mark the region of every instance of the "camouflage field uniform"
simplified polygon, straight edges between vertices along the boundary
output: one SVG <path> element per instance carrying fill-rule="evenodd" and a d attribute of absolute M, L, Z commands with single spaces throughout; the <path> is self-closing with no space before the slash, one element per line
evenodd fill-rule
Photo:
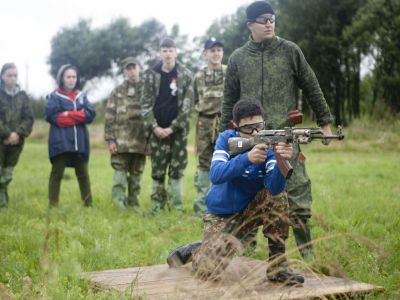
<path fill-rule="evenodd" d="M 226 129 L 232 117 L 232 108 L 239 99 L 252 98 L 261 101 L 264 109 L 268 129 L 274 129 L 293 125 L 287 115 L 288 111 L 296 109 L 297 98 L 296 96 L 299 88 L 303 90 L 305 97 L 316 116 L 318 125 L 322 126 L 332 122 L 332 117 L 316 77 L 300 49 L 296 44 L 276 36 L 271 42 L 257 43 L 251 40 L 233 53 L 229 59 L 225 83 L 221 122 L 221 130 Z M 311 184 L 305 168 L 304 159 L 299 147 L 295 145 L 293 157 L 290 162 L 294 168 L 293 176 L 288 181 L 287 187 L 291 219 L 298 246 L 311 241 L 311 236 L 307 221 L 311 216 Z M 308 255 L 304 250 L 302 256 Z"/>
<path fill-rule="evenodd" d="M 140 182 L 145 163 L 145 155 L 144 155 L 146 140 L 143 119 L 141 113 L 141 107 L 140 100 L 143 88 L 143 81 L 132 83 L 126 80 L 113 90 L 107 102 L 105 117 L 105 138 L 108 143 L 115 143 L 117 146 L 118 154 L 111 154 L 111 165 L 115 171 L 114 172 L 112 191 L 112 198 L 122 208 L 130 206 L 139 206 Z M 125 192 L 128 186 L 128 197 L 126 197 Z"/>
<path fill-rule="evenodd" d="M 193 96 L 192 81 L 192 73 L 182 65 L 176 64 L 177 72 L 178 76 L 176 81 L 178 104 L 178 114 L 169 127 L 173 130 L 173 134 L 165 139 L 160 139 L 153 134 L 153 129 L 158 126 L 157 122 L 154 116 L 153 107 L 157 98 L 160 87 L 161 74 L 152 69 L 148 70 L 145 75 L 145 80 L 142 101 L 142 113 L 144 117 L 145 127 L 150 139 L 153 183 L 151 197 L 154 206 L 152 211 L 157 211 L 164 208 L 169 200 L 175 209 L 183 210 L 182 193 L 182 179 L 184 170 L 187 164 L 187 137 L 189 129 L 189 121 L 191 106 L 191 100 Z M 168 190 L 165 189 L 165 178 L 168 168 Z"/>
<path fill-rule="evenodd" d="M 0 208 L 9 206 L 8 205 L 9 196 L 8 198 L 7 188 L 12 179 L 13 170 L 17 163 L 23 148 L 24 140 L 31 132 L 34 119 L 31 105 L 28 95 L 23 91 L 17 91 L 15 95 L 10 95 L 2 88 L 0 88 Z M 11 146 L 5 145 L 2 143 L 9 137 L 12 132 L 16 132 L 20 138 L 20 144 Z"/>
<path fill-rule="evenodd" d="M 195 108 L 198 114 L 198 118 L 196 126 L 196 149 L 198 160 L 197 170 L 195 180 L 195 185 L 197 193 L 194 203 L 193 209 L 196 214 L 203 214 L 205 211 L 205 198 L 210 186 L 209 175 L 209 171 L 215 143 L 218 133 L 223 95 L 224 82 L 226 66 L 222 64 L 222 68 L 218 70 L 209 70 L 208 67 L 205 67 L 195 75 L 193 83 L 194 97 Z"/>
<path fill-rule="evenodd" d="M 262 189 L 249 204 L 243 212 L 230 216 L 220 216 L 209 214 L 204 215 L 204 237 L 203 242 L 199 249 L 194 253 L 192 265 L 197 277 L 204 279 L 218 280 L 223 272 L 229 264 L 235 254 L 240 254 L 243 250 L 241 242 L 245 239 L 247 234 L 259 226 L 263 226 L 263 234 L 268 240 L 270 251 L 270 260 L 275 262 L 274 267 L 278 267 L 285 262 L 284 254 L 285 250 L 284 242 L 288 237 L 288 229 L 289 225 L 287 196 L 284 192 L 273 197 L 266 189 Z M 273 267 L 269 266 L 271 272 Z M 275 259 L 279 257 L 279 262 Z"/>

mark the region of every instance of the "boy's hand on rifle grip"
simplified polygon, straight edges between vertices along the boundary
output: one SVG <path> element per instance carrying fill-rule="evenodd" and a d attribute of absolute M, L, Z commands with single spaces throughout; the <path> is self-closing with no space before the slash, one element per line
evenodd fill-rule
<path fill-rule="evenodd" d="M 267 156 L 267 152 L 268 146 L 265 144 L 258 144 L 254 146 L 251 151 L 248 152 L 248 158 L 251 163 L 256 164 L 264 163 Z"/>
<path fill-rule="evenodd" d="M 281 142 L 275 146 L 275 151 L 276 153 L 281 155 L 281 157 L 287 160 L 290 159 L 293 153 L 293 146 L 292 144 L 288 144 Z"/>

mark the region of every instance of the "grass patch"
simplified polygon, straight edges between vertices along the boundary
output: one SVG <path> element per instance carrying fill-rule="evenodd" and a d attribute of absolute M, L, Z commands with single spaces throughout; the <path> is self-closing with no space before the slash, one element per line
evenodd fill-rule
<path fill-rule="evenodd" d="M 202 237 L 202 221 L 192 216 L 194 193 L 193 179 L 196 167 L 196 161 L 193 154 L 193 129 L 190 134 L 189 161 L 184 180 L 184 206 L 187 213 L 164 212 L 154 217 L 146 218 L 131 211 L 120 212 L 111 202 L 112 171 L 106 146 L 103 140 L 103 124 L 90 125 L 92 149 L 89 168 L 95 207 L 88 209 L 83 207 L 79 195 L 78 185 L 73 170 L 67 170 L 62 185 L 59 208 L 48 211 L 47 193 L 50 165 L 47 155 L 47 124 L 37 121 L 32 136 L 27 142 L 10 187 L 10 208 L 0 211 L 0 298 L 31 299 L 39 298 L 60 299 L 128 299 L 129 295 L 107 292 L 93 293 L 86 282 L 80 279 L 80 272 L 150 265 L 164 263 L 170 249 Z M 400 124 L 372 124 L 359 121 L 345 130 L 346 139 L 342 142 L 333 142 L 328 148 L 317 142 L 302 148 L 307 158 L 308 171 L 312 181 L 314 217 L 312 221 L 317 257 L 312 266 L 327 273 L 384 286 L 386 292 L 366 296 L 366 299 L 400 299 L 399 283 L 400 279 L 400 233 L 399 203 L 400 159 Z M 150 207 L 150 163 L 148 159 L 142 181 L 141 208 L 145 210 Z M 260 235 L 258 247 L 253 257 L 264 259 L 268 253 L 266 243 Z M 292 236 L 288 242 L 288 254 L 293 259 L 299 258 Z"/>

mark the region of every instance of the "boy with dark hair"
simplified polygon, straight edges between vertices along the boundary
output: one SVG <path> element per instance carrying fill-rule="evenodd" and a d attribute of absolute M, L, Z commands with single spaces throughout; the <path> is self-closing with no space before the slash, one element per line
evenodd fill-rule
<path fill-rule="evenodd" d="M 287 195 L 285 191 L 286 179 L 281 173 L 276 162 L 274 151 L 285 159 L 289 159 L 294 151 L 291 144 L 279 143 L 273 151 L 264 144 L 258 144 L 248 151 L 231 158 L 228 152 L 228 139 L 234 137 L 250 137 L 259 131 L 264 129 L 264 112 L 259 102 L 254 100 L 239 100 L 233 108 L 233 116 L 235 129 L 226 130 L 220 134 L 217 140 L 211 164 L 210 177 L 212 185 L 206 199 L 207 213 L 204 217 L 204 238 L 202 242 L 198 242 L 181 247 L 173 251 L 167 259 L 168 265 L 173 266 L 181 265 L 193 258 L 193 266 L 196 276 L 206 279 L 218 280 L 235 254 L 241 251 L 241 240 L 250 232 L 259 226 L 263 226 L 263 234 L 268 239 L 269 255 L 269 265 L 267 276 L 268 280 L 290 284 L 304 283 L 304 277 L 291 271 L 287 266 L 285 255 L 285 241 L 288 237 L 288 228 L 289 224 Z"/>

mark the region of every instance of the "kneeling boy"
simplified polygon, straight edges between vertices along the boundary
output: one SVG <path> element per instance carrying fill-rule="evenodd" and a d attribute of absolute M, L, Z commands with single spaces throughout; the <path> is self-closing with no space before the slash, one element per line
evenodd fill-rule
<path fill-rule="evenodd" d="M 268 239 L 269 255 L 269 267 L 267 271 L 267 278 L 272 281 L 283 282 L 289 284 L 304 283 L 304 276 L 294 273 L 288 268 L 285 256 L 285 241 L 288 237 L 289 224 L 287 195 L 285 191 L 286 181 L 285 177 L 281 174 L 276 161 L 274 152 L 264 144 L 258 144 L 248 151 L 231 158 L 228 152 L 228 140 L 232 137 L 250 137 L 264 128 L 264 113 L 259 102 L 254 100 L 239 100 L 233 108 L 233 119 L 236 129 L 223 131 L 218 137 L 213 155 L 210 172 L 212 186 L 206 198 L 207 213 L 204 217 L 204 238 L 202 242 L 197 242 L 175 249 L 166 260 L 170 266 L 176 266 L 184 264 L 193 258 L 192 264 L 196 275 L 201 278 L 217 280 L 228 265 L 235 254 L 240 252 L 241 246 L 240 240 L 245 238 L 247 234 L 258 227 L 263 225 L 263 234 Z M 275 151 L 285 159 L 289 159 L 293 151 L 292 145 L 281 143 L 276 146 Z"/>

